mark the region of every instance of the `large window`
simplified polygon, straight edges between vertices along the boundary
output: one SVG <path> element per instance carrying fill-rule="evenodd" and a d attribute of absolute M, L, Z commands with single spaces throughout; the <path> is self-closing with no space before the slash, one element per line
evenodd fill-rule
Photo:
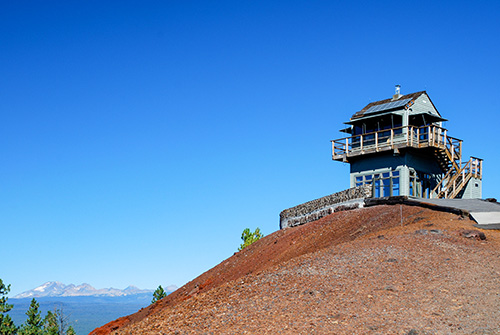
<path fill-rule="evenodd" d="M 367 185 L 372 185 L 373 193 L 373 197 L 379 197 L 396 196 L 400 195 L 400 176 L 399 171 L 390 171 L 381 173 L 371 174 L 356 176 L 355 183 L 356 186 Z"/>

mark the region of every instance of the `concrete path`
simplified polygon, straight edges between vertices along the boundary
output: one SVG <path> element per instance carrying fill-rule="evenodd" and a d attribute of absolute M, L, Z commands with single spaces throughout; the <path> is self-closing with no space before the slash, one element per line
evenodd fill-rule
<path fill-rule="evenodd" d="M 448 207 L 456 208 L 468 211 L 470 215 L 477 223 L 477 228 L 488 229 L 500 229 L 500 204 L 495 202 L 490 202 L 479 199 L 428 199 L 410 198 L 413 200 Z"/>

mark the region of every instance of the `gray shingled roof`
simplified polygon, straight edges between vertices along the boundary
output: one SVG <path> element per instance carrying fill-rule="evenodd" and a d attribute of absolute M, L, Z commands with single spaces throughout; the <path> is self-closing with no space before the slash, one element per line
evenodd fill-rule
<path fill-rule="evenodd" d="M 372 102 L 367 105 L 361 110 L 355 113 L 351 118 L 351 120 L 357 119 L 363 117 L 368 110 L 372 107 L 383 104 L 389 103 L 393 101 L 392 98 L 388 98 L 390 99 L 379 100 L 381 101 Z M 419 91 L 421 92 L 417 92 L 401 96 L 398 100 L 409 99 L 413 100 L 417 99 L 420 95 L 425 94 L 426 94 L 426 91 Z"/>

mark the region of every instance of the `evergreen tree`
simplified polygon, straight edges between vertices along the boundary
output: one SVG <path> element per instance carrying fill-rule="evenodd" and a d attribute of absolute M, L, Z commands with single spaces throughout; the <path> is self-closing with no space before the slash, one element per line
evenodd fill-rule
<path fill-rule="evenodd" d="M 13 305 L 7 303 L 7 295 L 10 290 L 10 285 L 5 285 L 0 278 L 0 335 L 12 335 L 17 333 L 17 328 L 8 314 L 5 313 L 9 312 L 13 307 Z"/>
<path fill-rule="evenodd" d="M 249 228 L 245 228 L 243 232 L 241 238 L 243 242 L 238 249 L 240 251 L 251 244 L 263 237 L 263 234 L 260 233 L 260 229 L 256 228 L 255 232 L 251 232 Z"/>
<path fill-rule="evenodd" d="M 54 311 L 48 311 L 46 316 L 43 322 L 43 330 L 42 335 L 76 335 L 74 328 L 70 325 L 68 323 L 69 316 L 64 314 L 62 309 L 55 308 Z"/>
<path fill-rule="evenodd" d="M 48 311 L 46 316 L 44 319 L 44 335 L 60 335 L 59 330 L 56 313 L 57 311 L 56 309 L 54 312 L 50 311 Z"/>
<path fill-rule="evenodd" d="M 33 298 L 30 304 L 30 306 L 26 314 L 28 317 L 23 326 L 21 326 L 19 333 L 21 335 L 43 335 L 43 321 L 39 309 L 39 305 L 35 299 Z"/>
<path fill-rule="evenodd" d="M 164 290 L 160 284 L 159 287 L 154 291 L 153 295 L 152 304 L 158 301 L 167 296 L 166 292 Z"/>
<path fill-rule="evenodd" d="M 68 331 L 67 329 L 66 335 L 76 335 L 76 333 L 72 326 L 69 326 Z"/>

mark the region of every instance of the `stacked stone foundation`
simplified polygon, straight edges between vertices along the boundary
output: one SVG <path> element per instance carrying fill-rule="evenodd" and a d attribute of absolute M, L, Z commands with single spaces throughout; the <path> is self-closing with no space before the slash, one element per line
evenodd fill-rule
<path fill-rule="evenodd" d="M 280 214 L 280 229 L 297 226 L 303 224 L 314 221 L 338 211 L 358 208 L 363 207 L 365 198 L 370 198 L 372 195 L 372 190 L 370 185 L 363 185 L 365 186 L 355 187 L 304 203 L 294 207 L 283 210 Z"/>

